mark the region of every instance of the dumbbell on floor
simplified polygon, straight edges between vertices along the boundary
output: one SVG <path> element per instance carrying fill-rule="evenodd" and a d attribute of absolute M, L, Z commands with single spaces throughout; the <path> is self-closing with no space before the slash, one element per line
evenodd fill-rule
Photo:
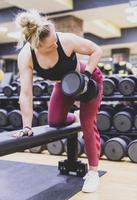
<path fill-rule="evenodd" d="M 51 155 L 61 155 L 64 151 L 64 144 L 65 140 L 58 140 L 47 144 L 46 147 L 48 151 Z"/>
<path fill-rule="evenodd" d="M 29 148 L 30 153 L 41 153 L 44 149 L 45 151 L 45 145 L 40 145 L 40 146 Z"/>

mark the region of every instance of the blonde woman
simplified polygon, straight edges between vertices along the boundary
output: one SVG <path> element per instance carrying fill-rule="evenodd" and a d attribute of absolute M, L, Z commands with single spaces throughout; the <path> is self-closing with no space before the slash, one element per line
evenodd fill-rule
<path fill-rule="evenodd" d="M 33 105 L 33 95 L 32 91 L 33 77 L 33 70 L 36 70 L 39 76 L 50 80 L 55 81 L 55 86 L 51 96 L 48 111 L 48 120 L 49 126 L 58 126 L 70 124 L 75 121 L 75 115 L 69 112 L 70 107 L 73 105 L 74 101 L 73 97 L 68 97 L 64 95 L 61 89 L 61 80 L 64 75 L 71 71 L 77 71 L 84 74 L 92 77 L 98 83 L 99 92 L 96 99 L 85 103 L 80 102 L 80 115 L 81 127 L 84 134 L 85 143 L 89 166 L 89 171 L 85 177 L 85 181 L 82 190 L 84 192 L 95 192 L 99 186 L 98 165 L 100 154 L 100 138 L 96 124 L 96 117 L 102 97 L 103 83 L 101 71 L 98 69 L 97 65 L 100 59 L 102 53 L 100 47 L 93 42 L 78 36 L 72 33 L 68 33 L 56 32 L 55 28 L 53 23 L 47 20 L 47 18 L 42 16 L 35 10 L 32 10 L 20 13 L 16 18 L 16 23 L 20 29 L 23 40 L 19 41 L 20 46 L 25 41 L 26 43 L 22 48 L 18 56 L 18 65 L 20 77 L 21 87 L 20 97 L 19 97 L 21 113 L 22 113 L 23 127 L 22 131 L 15 134 L 16 137 L 21 137 L 25 135 L 31 136 L 32 132 L 31 127 L 32 127 Z M 89 55 L 89 59 L 86 65 L 80 62 L 77 58 L 76 52 L 77 53 L 85 55 Z"/>

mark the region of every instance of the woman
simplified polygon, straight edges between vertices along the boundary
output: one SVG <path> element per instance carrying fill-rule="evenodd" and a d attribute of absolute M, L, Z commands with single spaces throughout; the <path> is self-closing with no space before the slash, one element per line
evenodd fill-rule
<path fill-rule="evenodd" d="M 80 103 L 80 116 L 81 126 L 84 136 L 86 149 L 89 165 L 89 171 L 85 177 L 85 181 L 82 190 L 84 192 L 93 192 L 97 190 L 99 183 L 99 177 L 97 171 L 100 153 L 100 137 L 96 125 L 96 117 L 102 97 L 103 83 L 102 74 L 98 68 L 96 67 L 100 59 L 102 53 L 100 47 L 88 40 L 77 36 L 71 33 L 66 33 L 56 32 L 55 29 L 54 24 L 49 21 L 44 17 L 41 16 L 37 11 L 31 10 L 31 11 L 20 13 L 16 18 L 16 24 L 20 27 L 22 35 L 25 39 L 26 43 L 21 50 L 18 56 L 18 66 L 20 75 L 21 89 L 19 100 L 23 123 L 23 127 L 22 131 L 15 134 L 16 137 L 21 137 L 25 135 L 31 136 L 32 132 L 31 128 L 32 124 L 33 108 L 33 95 L 32 91 L 33 77 L 33 70 L 37 71 L 38 75 L 46 79 L 55 81 L 55 86 L 51 96 L 48 111 L 48 122 L 50 126 L 59 126 L 65 124 L 71 124 L 77 119 L 73 113 L 68 113 L 70 108 L 73 104 L 75 100 L 71 97 L 68 97 L 64 95 L 61 89 L 61 80 L 64 75 L 72 70 L 83 73 L 86 71 L 91 74 L 93 79 L 98 83 L 99 92 L 97 98 L 86 103 Z M 85 55 L 89 55 L 89 59 L 86 65 L 79 62 L 77 58 L 76 53 Z"/>

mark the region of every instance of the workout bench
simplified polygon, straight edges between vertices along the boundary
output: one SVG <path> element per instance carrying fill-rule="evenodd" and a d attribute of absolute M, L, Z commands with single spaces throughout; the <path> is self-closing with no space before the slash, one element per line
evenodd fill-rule
<path fill-rule="evenodd" d="M 32 128 L 34 135 L 30 137 L 26 136 L 19 138 L 17 138 L 13 137 L 13 133 L 15 133 L 15 131 L 5 132 L 7 131 L 0 133 L 0 156 L 2 156 L 14 153 L 18 151 L 19 151 L 34 147 L 49 143 L 60 139 L 67 138 L 67 159 L 63 161 L 59 161 L 58 166 L 58 168 L 60 172 L 60 174 L 68 175 L 70 171 L 71 172 L 75 172 L 77 176 L 81 176 L 83 177 L 87 172 L 87 164 L 83 163 L 82 162 L 77 160 L 78 156 L 77 155 L 77 134 L 81 129 L 80 124 L 78 123 L 74 123 L 68 126 L 56 128 L 52 127 L 47 126 L 49 125 L 41 126 L 40 126 Z"/>

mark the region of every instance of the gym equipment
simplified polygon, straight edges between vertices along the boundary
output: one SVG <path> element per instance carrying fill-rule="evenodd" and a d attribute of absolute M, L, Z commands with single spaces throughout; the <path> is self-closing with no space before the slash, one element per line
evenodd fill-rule
<path fill-rule="evenodd" d="M 61 139 L 68 138 L 68 150 L 67 159 L 59 162 L 58 167 L 60 174 L 69 174 L 70 172 L 74 172 L 79 176 L 83 176 L 87 173 L 88 169 L 87 168 L 87 164 L 83 163 L 82 162 L 77 160 L 77 134 L 81 129 L 80 124 L 78 123 L 73 123 L 71 125 L 59 128 L 57 128 L 46 126 L 40 126 L 32 128 L 33 133 L 33 137 L 29 137 L 25 136 L 18 139 L 13 137 L 13 135 L 15 131 L 8 132 L 4 132 L 0 134 L 0 156 L 3 156 L 9 154 L 14 153 L 18 151 L 23 150 L 37 146 L 38 146 Z"/>
<path fill-rule="evenodd" d="M 0 109 L 0 127 L 5 126 L 8 124 L 8 112 L 6 110 L 2 109 Z"/>
<path fill-rule="evenodd" d="M 115 75 L 111 75 L 113 76 L 110 76 L 104 79 L 103 84 L 103 92 L 104 96 L 108 96 L 113 95 L 116 90 L 117 92 L 119 81 L 120 81 L 120 77 Z"/>
<path fill-rule="evenodd" d="M 49 124 L 48 123 L 48 111 L 47 110 L 40 112 L 38 115 L 38 123 L 40 126 L 45 125 Z"/>
<path fill-rule="evenodd" d="M 110 130 L 110 129 L 112 125 L 112 119 L 115 112 L 114 108 L 111 106 L 109 106 L 105 104 L 104 104 L 100 106 L 100 110 L 97 115 L 97 126 L 100 131 L 106 131 Z"/>
<path fill-rule="evenodd" d="M 48 95 L 50 96 L 52 93 L 54 87 L 54 83 L 48 83 L 47 92 Z"/>
<path fill-rule="evenodd" d="M 46 146 L 48 151 L 51 155 L 61 155 L 64 151 L 64 141 L 66 140 L 58 140 L 47 144 Z"/>
<path fill-rule="evenodd" d="M 78 137 L 78 139 L 77 143 L 78 141 L 77 146 L 77 152 L 78 156 L 81 156 L 84 152 L 84 144 L 85 146 L 83 137 Z M 67 154 L 67 139 L 64 143 L 64 149 Z"/>
<path fill-rule="evenodd" d="M 30 153 L 37 153 L 37 154 L 42 152 L 45 148 L 45 145 L 40 145 L 40 146 L 29 148 Z"/>
<path fill-rule="evenodd" d="M 12 85 L 8 85 L 3 88 L 3 92 L 5 96 L 10 97 L 16 93 L 18 96 L 20 92 L 20 86 L 18 82 L 15 81 L 10 84 Z"/>
<path fill-rule="evenodd" d="M 12 111 L 8 113 L 8 118 L 9 124 L 16 128 L 20 128 L 22 125 L 22 120 L 21 111 L 17 109 L 16 109 L 12 110 Z"/>
<path fill-rule="evenodd" d="M 46 81 L 41 81 L 43 82 L 35 83 L 33 85 L 33 95 L 37 97 L 43 96 L 46 92 L 47 94 L 47 90 L 48 84 Z"/>
<path fill-rule="evenodd" d="M 73 71 L 75 72 L 71 72 L 65 75 L 62 80 L 61 83 L 62 90 L 65 95 L 68 96 L 74 97 L 77 100 L 83 102 L 87 102 L 91 100 L 92 100 L 97 97 L 98 93 L 98 86 L 95 80 L 91 79 L 88 82 L 88 84 L 86 79 L 88 79 L 84 74 L 80 74 L 80 73 Z"/>
<path fill-rule="evenodd" d="M 100 157 L 102 157 L 104 153 L 104 145 L 107 140 L 109 140 L 109 136 L 105 135 L 101 135 L 101 138 L 100 136 L 101 141 L 99 142 L 101 142 L 100 153 Z"/>
<path fill-rule="evenodd" d="M 137 78 L 133 75 L 129 75 L 128 77 L 124 78 L 120 81 L 118 86 L 119 90 L 122 95 L 127 96 L 134 94 L 134 93 L 136 90 L 137 82 Z"/>
<path fill-rule="evenodd" d="M 126 143 L 128 148 L 129 143 L 133 140 L 131 138 L 125 135 L 120 135 L 119 138 L 122 138 Z M 128 156 L 127 151 L 126 149 L 125 156 Z"/>
<path fill-rule="evenodd" d="M 38 113 L 35 111 L 33 111 L 33 116 L 32 123 L 32 127 L 34 127 L 38 126 Z"/>
<path fill-rule="evenodd" d="M 113 125 L 116 129 L 117 130 L 121 132 L 127 132 L 131 130 L 134 124 L 135 111 L 134 108 L 127 106 L 120 111 L 121 112 L 116 113 L 113 117 Z"/>
<path fill-rule="evenodd" d="M 129 157 L 132 162 L 137 163 L 137 138 L 135 141 L 134 139 L 131 143 L 130 141 L 127 152 Z"/>
<path fill-rule="evenodd" d="M 127 144 L 125 140 L 121 138 L 117 137 L 115 137 L 110 139 L 105 143 L 104 148 L 104 153 L 107 158 L 108 159 L 112 161 L 119 161 L 126 155 L 127 149 Z"/>

